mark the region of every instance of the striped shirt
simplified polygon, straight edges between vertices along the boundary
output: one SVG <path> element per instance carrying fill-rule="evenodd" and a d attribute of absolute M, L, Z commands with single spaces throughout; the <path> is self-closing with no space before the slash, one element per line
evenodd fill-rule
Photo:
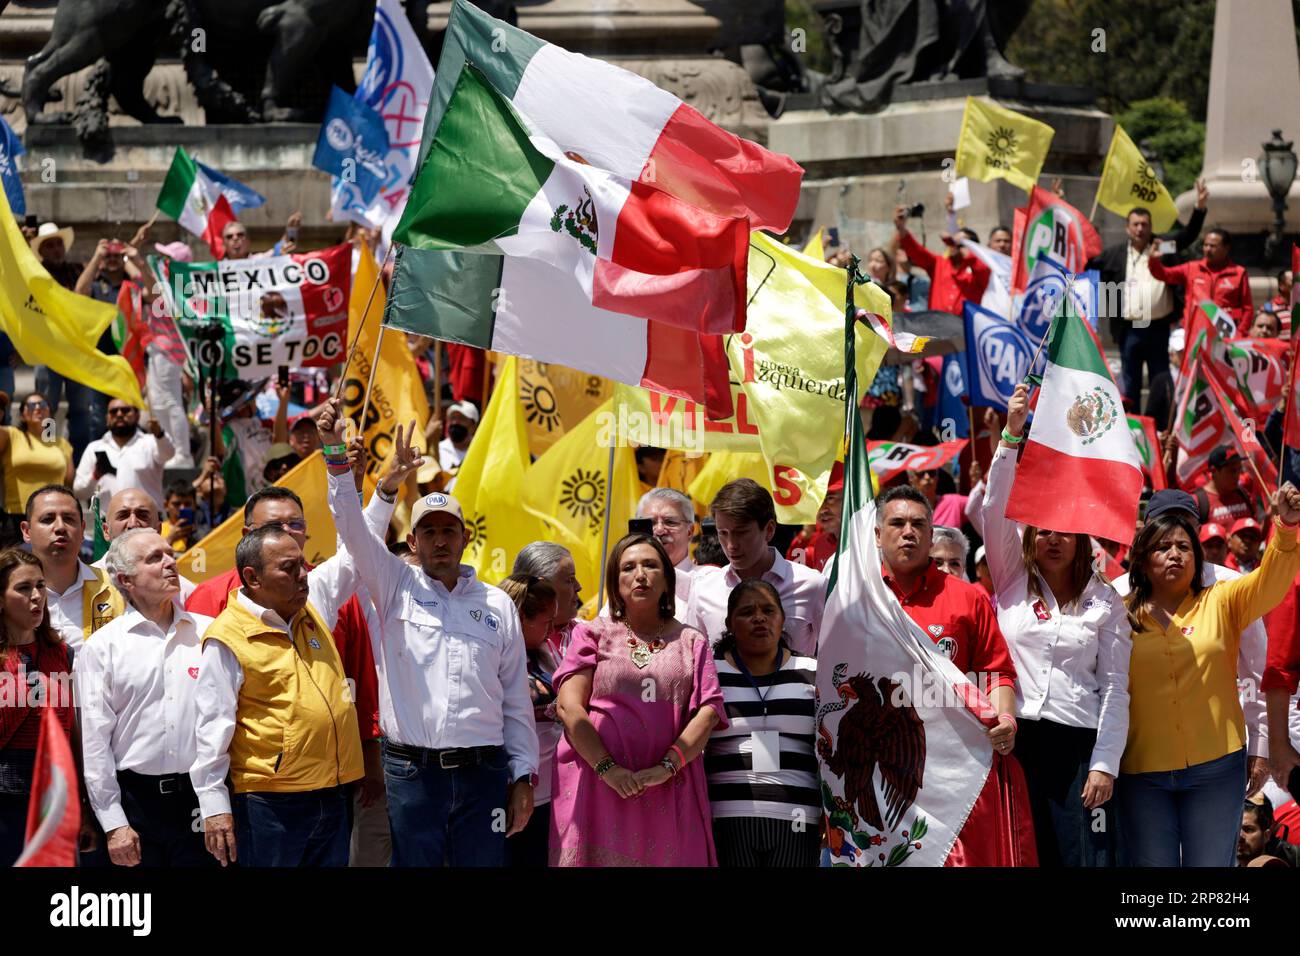
<path fill-rule="evenodd" d="M 705 768 L 714 818 L 759 817 L 789 821 L 797 818 L 810 827 L 818 827 L 822 811 L 817 779 L 817 762 L 814 750 L 815 724 L 816 659 L 793 655 L 773 674 L 754 677 L 753 684 L 720 652 L 715 655 L 715 662 L 730 725 L 713 733 L 705 751 Z M 778 731 L 780 770 L 761 773 L 753 769 L 753 732 Z"/>

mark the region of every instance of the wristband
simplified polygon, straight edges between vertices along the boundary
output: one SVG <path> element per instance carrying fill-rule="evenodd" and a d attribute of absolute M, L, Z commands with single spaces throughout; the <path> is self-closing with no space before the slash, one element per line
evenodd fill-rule
<path fill-rule="evenodd" d="M 679 770 L 685 767 L 686 763 L 683 752 L 677 744 L 672 744 L 669 749 L 677 756 Z"/>
<path fill-rule="evenodd" d="M 1016 719 L 1011 713 L 1002 713 L 998 715 L 999 722 L 1004 721 L 1009 721 L 1011 724 L 1013 729 L 1013 733 L 1017 732 L 1018 726 Z"/>
<path fill-rule="evenodd" d="M 322 449 L 325 455 L 346 455 L 347 451 L 347 444 L 322 444 Z"/>
<path fill-rule="evenodd" d="M 1002 440 L 1010 444 L 1021 444 L 1024 440 L 1024 436 L 1022 435 L 1018 437 L 1012 435 L 1004 428 L 1001 433 Z"/>
<path fill-rule="evenodd" d="M 351 466 L 347 459 L 333 459 L 326 456 L 325 461 L 327 467 L 332 468 L 346 469 L 350 470 Z"/>
<path fill-rule="evenodd" d="M 595 765 L 594 769 L 598 777 L 602 777 L 616 766 L 616 762 L 612 756 L 607 756 Z"/>
<path fill-rule="evenodd" d="M 379 498 L 386 503 L 393 503 L 395 500 L 395 493 L 391 493 L 385 492 L 381 486 L 376 486 L 375 492 Z"/>

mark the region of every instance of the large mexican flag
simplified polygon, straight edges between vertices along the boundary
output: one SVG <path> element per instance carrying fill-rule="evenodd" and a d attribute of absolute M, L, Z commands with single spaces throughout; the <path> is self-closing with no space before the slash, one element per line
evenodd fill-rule
<path fill-rule="evenodd" d="M 717 217 L 745 219 L 748 229 L 785 230 L 794 215 L 803 170 L 794 162 L 722 130 L 682 101 L 642 77 L 602 61 L 571 53 L 489 16 L 463 0 L 456 0 L 452 9 L 425 124 L 417 177 L 432 155 L 435 138 L 468 62 L 534 133 L 556 145 L 565 157 L 631 183 L 626 195 L 663 196 Z M 662 254 L 679 257 L 682 270 L 667 275 L 632 266 L 613 291 L 623 305 L 640 300 L 631 313 L 608 310 L 573 273 L 534 256 L 400 247 L 385 319 L 390 325 L 447 340 L 555 363 L 704 403 L 712 417 L 726 417 L 732 410 L 726 359 L 719 338 L 695 331 L 708 323 L 702 315 L 672 323 L 684 300 L 678 286 L 695 281 L 705 259 L 686 255 L 691 245 L 683 238 Z M 598 219 L 598 233 L 614 228 L 607 245 L 622 235 L 644 235 L 623 212 L 640 214 L 650 207 L 625 202 Z M 588 233 L 577 213 L 570 232 L 567 214 L 578 207 L 565 200 L 561 238 Z M 639 226 L 666 228 L 661 210 L 651 203 L 653 221 Z M 547 232 L 557 205 L 548 211 Z"/>
<path fill-rule="evenodd" d="M 1066 304 L 1053 320 L 1049 330 L 1048 359 L 1033 422 L 1007 504 L 1006 516 L 1030 526 L 1069 533 L 1083 533 L 1127 544 L 1133 538 L 1143 480 L 1140 460 L 1128 427 L 1119 392 L 1102 355 L 1101 346 L 1087 323 Z"/>

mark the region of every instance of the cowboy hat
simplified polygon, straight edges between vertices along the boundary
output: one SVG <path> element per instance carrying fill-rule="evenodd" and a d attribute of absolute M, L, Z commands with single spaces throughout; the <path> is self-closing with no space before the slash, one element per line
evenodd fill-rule
<path fill-rule="evenodd" d="M 30 246 L 33 252 L 39 255 L 40 245 L 47 240 L 57 237 L 62 238 L 65 250 L 70 250 L 74 241 L 74 230 L 70 227 L 65 227 L 61 229 L 53 222 L 47 222 L 40 225 L 36 237 L 30 240 Z"/>

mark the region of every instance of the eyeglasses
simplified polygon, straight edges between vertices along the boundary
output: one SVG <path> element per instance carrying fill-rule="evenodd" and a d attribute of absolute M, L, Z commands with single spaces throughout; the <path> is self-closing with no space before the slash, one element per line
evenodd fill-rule
<path fill-rule="evenodd" d="M 285 531 L 306 532 L 306 521 L 302 519 L 295 519 L 286 521 L 271 521 L 257 527 L 267 527 L 278 527 Z"/>
<path fill-rule="evenodd" d="M 676 531 L 686 526 L 686 522 L 679 519 L 667 518 L 660 517 L 653 519 L 652 527 L 657 528 L 661 527 L 670 531 Z"/>
<path fill-rule="evenodd" d="M 24 407 L 33 410 L 47 409 L 50 407 L 48 401 L 30 401 L 25 403 Z"/>

